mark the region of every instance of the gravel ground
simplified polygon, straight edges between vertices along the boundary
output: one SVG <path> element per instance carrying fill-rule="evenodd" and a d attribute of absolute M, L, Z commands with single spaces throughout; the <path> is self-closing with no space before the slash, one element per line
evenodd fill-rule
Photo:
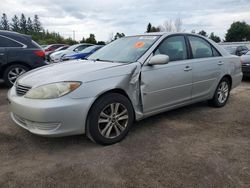
<path fill-rule="evenodd" d="M 164 113 L 144 120 L 135 125 L 126 139 L 117 144 L 105 147 L 94 144 L 84 136 L 75 136 L 60 138 L 45 138 L 34 135 L 15 125 L 10 119 L 6 97 L 7 89 L 0 84 L 0 187 L 95 187 L 221 187 L 250 187 L 250 80 L 245 80 L 238 88 L 232 91 L 228 104 L 223 108 L 219 109 L 208 107 L 205 102 Z"/>

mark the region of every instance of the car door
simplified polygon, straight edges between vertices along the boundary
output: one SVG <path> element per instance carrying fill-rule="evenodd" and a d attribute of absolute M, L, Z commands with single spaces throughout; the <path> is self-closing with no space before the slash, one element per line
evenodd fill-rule
<path fill-rule="evenodd" d="M 220 79 L 222 70 L 224 69 L 224 65 L 223 58 L 216 49 L 213 45 L 203 38 L 198 36 L 188 36 L 188 39 L 191 47 L 191 51 L 193 59 L 192 63 L 193 75 L 192 101 L 193 100 L 198 100 L 205 99 L 211 95 L 211 93 L 213 94 L 215 88 L 217 83 L 218 83 L 218 79 Z"/>
<path fill-rule="evenodd" d="M 154 51 L 152 55 L 163 54 L 168 55 L 170 60 L 168 64 L 160 65 L 150 65 L 146 64 L 142 67 L 141 78 L 141 87 L 142 101 L 144 114 L 151 113 L 163 110 L 169 107 L 188 102 L 191 100 L 192 76 L 191 62 L 188 58 L 188 52 L 185 37 L 182 35 L 178 35 L 174 36 L 170 36 L 164 39 Z"/>

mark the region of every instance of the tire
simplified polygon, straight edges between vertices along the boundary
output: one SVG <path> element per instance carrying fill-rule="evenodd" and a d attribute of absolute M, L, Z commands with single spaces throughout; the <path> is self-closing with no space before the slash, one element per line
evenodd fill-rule
<path fill-rule="evenodd" d="M 104 145 L 110 145 L 119 142 L 126 137 L 133 123 L 134 119 L 134 113 L 132 105 L 128 98 L 120 94 L 114 93 L 109 93 L 99 98 L 92 106 L 88 116 L 87 123 L 86 132 L 88 137 L 93 141 L 99 144 Z M 113 109 L 113 114 L 112 112 Z"/>
<path fill-rule="evenodd" d="M 209 100 L 209 104 L 212 106 L 220 108 L 221 107 L 225 106 L 225 105 L 227 102 L 230 95 L 230 92 L 231 86 L 230 82 L 228 78 L 224 77 L 219 83 L 216 89 L 215 93 L 213 97 L 213 99 Z"/>
<path fill-rule="evenodd" d="M 5 83 L 8 87 L 12 87 L 17 78 L 21 75 L 28 71 L 30 69 L 27 67 L 19 64 L 15 64 L 13 65 L 12 65 L 6 68 L 5 72 L 4 70 L 3 78 Z"/>

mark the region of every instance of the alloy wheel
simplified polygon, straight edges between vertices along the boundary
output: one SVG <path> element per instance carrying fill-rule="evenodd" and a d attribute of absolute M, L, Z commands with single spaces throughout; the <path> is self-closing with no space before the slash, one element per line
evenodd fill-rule
<path fill-rule="evenodd" d="M 129 120 L 128 111 L 124 105 L 120 103 L 113 103 L 108 105 L 101 111 L 98 121 L 98 127 L 101 134 L 103 136 L 110 139 L 111 138 L 115 138 L 119 136 L 126 128 L 128 124 L 128 118 Z"/>
<path fill-rule="evenodd" d="M 27 71 L 23 68 L 19 67 L 14 67 L 16 68 L 11 69 L 8 74 L 8 79 L 13 85 L 14 83 L 18 77 L 25 73 Z"/>
<path fill-rule="evenodd" d="M 227 82 L 226 81 L 222 81 L 224 82 L 221 82 L 218 88 L 217 95 L 218 98 L 218 102 L 222 104 L 227 100 L 229 93 L 229 86 Z"/>

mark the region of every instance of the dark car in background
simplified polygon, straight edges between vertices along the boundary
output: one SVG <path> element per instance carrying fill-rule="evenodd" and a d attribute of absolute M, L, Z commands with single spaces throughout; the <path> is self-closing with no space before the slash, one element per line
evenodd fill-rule
<path fill-rule="evenodd" d="M 223 48 L 227 50 L 230 54 L 240 56 L 246 54 L 249 50 L 246 46 L 242 45 L 222 45 Z"/>
<path fill-rule="evenodd" d="M 15 32 L 5 31 L 0 30 L 0 80 L 2 78 L 7 86 L 12 86 L 18 77 L 22 74 L 32 69 L 46 65 L 45 60 L 45 53 L 41 47 L 37 43 L 32 40 L 31 36 L 20 34 Z"/>
<path fill-rule="evenodd" d="M 84 59 L 86 58 L 104 46 L 105 45 L 93 45 L 95 46 L 91 46 L 84 49 L 80 51 L 74 52 L 73 52 L 70 54 L 68 54 L 62 57 L 62 61 L 72 60 L 79 59 Z"/>
<path fill-rule="evenodd" d="M 244 78 L 245 77 L 250 77 L 250 52 L 249 50 L 246 54 L 241 56 L 242 70 Z"/>

